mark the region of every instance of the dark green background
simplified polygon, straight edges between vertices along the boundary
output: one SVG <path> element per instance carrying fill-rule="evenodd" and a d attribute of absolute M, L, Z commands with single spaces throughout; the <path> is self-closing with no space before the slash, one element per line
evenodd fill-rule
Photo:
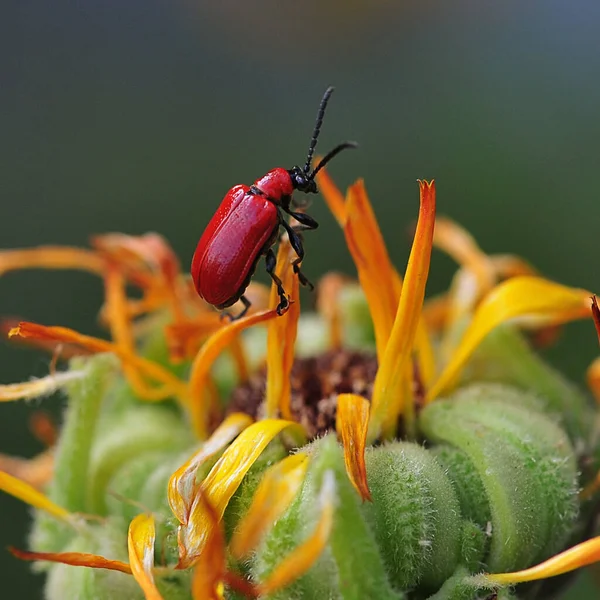
<path fill-rule="evenodd" d="M 597 188 L 600 130 L 600 4 L 595 0 L 492 2 L 478 0 L 454 2 L 373 0 L 235 1 L 150 0 L 61 2 L 5 0 L 0 9 L 0 248 L 55 243 L 83 245 L 91 233 L 117 230 L 137 234 L 156 229 L 169 238 L 187 269 L 197 239 L 226 190 L 235 183 L 250 182 L 274 166 L 290 167 L 304 158 L 318 101 L 327 84 L 337 85 L 320 141 L 322 152 L 343 139 L 358 139 L 361 150 L 341 156 L 330 170 L 343 187 L 363 175 L 394 260 L 403 267 L 409 246 L 408 228 L 418 207 L 416 178 L 437 178 L 439 210 L 470 228 L 486 251 L 510 251 L 527 257 L 547 275 L 568 284 L 600 290 L 599 203 Z M 101 300 L 100 282 L 85 274 L 30 272 L 7 275 L 0 280 L 0 315 L 14 315 L 48 324 L 62 324 L 96 333 L 95 314 Z M 322 229 L 306 236 L 305 271 L 314 278 L 331 269 L 354 271 L 338 227 L 318 198 L 311 209 Z M 572 325 L 550 357 L 578 381 L 598 349 L 591 322 Z M 30 455 L 39 449 L 27 429 L 27 414 L 41 403 L 1 405 L 0 436 L 2 452 Z M 0 383 L 8 383 L 48 373 L 49 357 L 2 344 L 0 348 Z M 0 550 L 0 575 L 5 597 L 38 598 L 37 584 L 24 565 Z M 16 501 L 1 495 L 0 547 L 25 544 L 28 511 Z M 436 254 L 428 291 L 441 291 L 452 273 L 449 260 Z M 58 411 L 59 399 L 42 403 Z"/>

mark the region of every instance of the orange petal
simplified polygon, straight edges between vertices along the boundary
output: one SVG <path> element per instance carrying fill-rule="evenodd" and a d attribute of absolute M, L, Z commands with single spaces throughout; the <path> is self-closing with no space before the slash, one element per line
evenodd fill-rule
<path fill-rule="evenodd" d="M 0 454 L 0 471 L 12 476 L 38 490 L 44 488 L 51 480 L 53 472 L 54 462 L 53 451 L 47 450 L 31 459 L 27 459 Z"/>
<path fill-rule="evenodd" d="M 530 581 L 543 579 L 560 575 L 594 563 L 600 561 L 600 536 L 577 545 L 531 568 L 512 573 L 492 574 L 483 576 L 490 582 L 503 585 L 510 585 Z"/>
<path fill-rule="evenodd" d="M 38 410 L 31 414 L 29 421 L 29 426 L 31 431 L 36 438 L 38 440 L 48 447 L 55 445 L 58 438 L 58 430 L 54 420 L 50 415 L 40 410 Z"/>
<path fill-rule="evenodd" d="M 359 180 L 349 188 L 346 202 L 347 216 L 344 229 L 347 244 L 357 269 L 361 286 L 366 296 L 374 326 L 378 359 L 381 360 L 393 326 L 401 286 L 401 282 L 392 265 L 374 213 L 366 192 L 363 181 Z"/>
<path fill-rule="evenodd" d="M 336 429 L 342 440 L 346 470 L 351 482 L 362 499 L 372 501 L 371 495 L 368 486 L 365 459 L 365 450 L 369 419 L 370 404 L 365 398 L 354 394 L 340 394 L 337 399 Z"/>
<path fill-rule="evenodd" d="M 335 477 L 332 471 L 326 471 L 323 477 L 323 481 L 318 500 L 319 519 L 313 533 L 300 545 L 295 549 L 276 567 L 267 580 L 258 586 L 261 594 L 267 595 L 288 585 L 308 571 L 318 558 L 327 545 L 332 528 L 336 500 Z"/>
<path fill-rule="evenodd" d="M 475 240 L 468 232 L 456 223 L 446 217 L 440 217 L 436 219 L 433 244 L 451 257 L 462 267 L 472 272 L 476 279 L 479 296 L 488 292 L 495 283 L 494 273 L 492 269 L 487 255 L 480 249 Z"/>
<path fill-rule="evenodd" d="M 228 445 L 239 433 L 252 424 L 253 420 L 250 416 L 242 413 L 233 413 L 226 418 L 213 433 L 211 436 L 193 456 L 174 472 L 169 481 L 167 493 L 169 504 L 173 513 L 182 524 L 187 524 L 192 503 L 196 495 L 199 486 L 196 482 L 198 468 Z"/>
<path fill-rule="evenodd" d="M 290 419 L 291 386 L 290 375 L 294 358 L 294 349 L 300 312 L 299 281 L 292 268 L 291 262 L 296 256 L 288 240 L 279 244 L 276 273 L 282 281 L 283 287 L 288 293 L 290 298 L 289 310 L 279 318 L 271 320 L 268 325 L 267 346 L 267 374 L 265 400 L 266 406 L 266 417 L 276 418 L 280 412 L 284 418 Z M 271 291 L 270 306 L 276 306 L 279 301 L 277 286 L 273 283 Z"/>
<path fill-rule="evenodd" d="M 338 222 L 341 227 L 344 227 L 346 216 L 346 209 L 344 196 L 337 187 L 327 172 L 326 167 L 317 172 L 316 179 L 318 188 L 331 212 Z M 315 164 L 318 164 L 319 159 L 315 157 Z"/>
<path fill-rule="evenodd" d="M 206 406 L 205 390 L 212 366 L 222 351 L 245 329 L 278 316 L 276 309 L 262 311 L 229 323 L 223 327 L 207 340 L 198 353 L 192 363 L 189 382 L 189 392 L 191 400 L 190 408 L 192 423 L 200 439 L 206 439 L 208 432 L 208 418 L 211 408 Z"/>
<path fill-rule="evenodd" d="M 591 297 L 592 307 L 592 314 L 598 338 L 598 341 L 600 345 L 600 309 L 598 305 L 596 296 L 595 295 Z"/>
<path fill-rule="evenodd" d="M 37 490 L 31 485 L 0 470 L 0 490 L 1 490 L 37 509 L 44 511 L 54 517 L 74 525 L 77 521 L 75 516 L 65 509 L 57 505 L 46 496 Z"/>
<path fill-rule="evenodd" d="M 7 272 L 14 270 L 38 268 L 43 269 L 76 269 L 101 274 L 105 266 L 105 261 L 93 251 L 78 248 L 63 246 L 41 246 L 36 248 L 15 250 L 8 250 L 0 251 L 0 276 Z"/>
<path fill-rule="evenodd" d="M 4 402 L 25 399 L 31 399 L 52 394 L 71 382 L 76 380 L 81 379 L 87 375 L 86 370 L 72 370 L 49 375 L 45 377 L 22 383 L 0 385 L 0 402 Z"/>
<path fill-rule="evenodd" d="M 142 589 L 144 593 L 146 600 L 162 600 L 162 597 L 155 585 L 152 571 L 154 566 L 155 523 L 152 515 L 140 514 L 131 521 L 128 532 L 128 553 L 132 574 Z"/>
<path fill-rule="evenodd" d="M 206 495 L 206 499 L 214 509 L 220 520 L 230 499 L 235 492 L 248 471 L 268 444 L 286 427 L 300 428 L 297 424 L 289 421 L 273 419 L 266 419 L 251 425 L 243 431 L 225 451 L 202 483 L 200 488 Z M 179 527 L 179 541 L 180 553 L 179 568 L 186 568 L 195 562 L 204 549 L 212 529 L 211 522 L 207 520 L 202 494 L 197 493 L 191 506 L 188 523 Z"/>
<path fill-rule="evenodd" d="M 204 513 L 204 518 L 209 530 L 204 548 L 197 557 L 192 582 L 192 599 L 197 600 L 224 600 L 223 580 L 226 570 L 225 541 L 219 518 L 214 508 L 207 499 L 203 490 L 198 489 L 198 510 Z"/>
<path fill-rule="evenodd" d="M 25 338 L 32 338 L 44 341 L 63 342 L 75 344 L 95 353 L 110 352 L 115 354 L 125 363 L 135 367 L 146 376 L 165 385 L 161 389 L 164 395 L 153 398 L 154 401 L 176 396 L 184 399 L 187 394 L 187 385 L 167 370 L 154 362 L 137 356 L 107 341 L 84 335 L 67 328 L 54 326 L 50 327 L 28 322 L 21 322 L 18 327 L 12 329 L 9 333 L 9 337 L 18 336 Z"/>
<path fill-rule="evenodd" d="M 404 380 L 412 356 L 423 303 L 430 262 L 436 205 L 435 186 L 434 182 L 420 181 L 420 209 L 418 222 L 392 332 L 377 373 L 374 385 L 369 431 L 370 439 L 376 439 L 383 429 L 390 429 L 394 427 L 403 408 L 403 397 Z"/>
<path fill-rule="evenodd" d="M 485 337 L 494 329 L 501 324 L 518 318 L 531 317 L 544 324 L 557 324 L 580 318 L 588 317 L 590 313 L 589 300 L 590 293 L 584 290 L 566 287 L 538 277 L 525 276 L 510 279 L 495 287 L 482 301 L 476 311 L 470 324 L 443 373 L 427 394 L 425 401 L 429 402 L 453 385 L 457 377 L 469 358 Z"/>
<path fill-rule="evenodd" d="M 165 334 L 171 359 L 175 361 L 180 361 L 189 357 L 193 357 L 200 347 L 202 342 L 213 333 L 223 326 L 219 313 L 213 312 L 199 313 L 192 319 L 184 319 L 180 321 L 168 324 L 165 328 Z"/>
<path fill-rule="evenodd" d="M 595 398 L 597 403 L 600 404 L 600 358 L 596 358 L 590 366 L 587 371 L 587 380 L 588 386 L 592 392 Z"/>
<path fill-rule="evenodd" d="M 341 348 L 343 343 L 343 330 L 339 302 L 339 298 L 346 285 L 352 281 L 349 277 L 339 273 L 328 273 L 322 277 L 318 283 L 317 290 L 317 298 L 316 305 L 317 311 L 325 320 L 328 324 L 329 330 L 331 348 Z"/>
<path fill-rule="evenodd" d="M 520 257 L 508 254 L 496 254 L 488 256 L 488 258 L 498 278 L 503 279 L 508 279 L 513 277 L 529 275 L 536 276 L 538 275 L 537 270 L 531 265 Z"/>
<path fill-rule="evenodd" d="M 245 557 L 255 548 L 261 539 L 272 526 L 286 511 L 296 496 L 303 482 L 309 462 L 307 453 L 299 453 L 287 457 L 269 468 L 265 473 L 256 491 L 250 507 L 245 515 L 238 525 L 230 543 L 230 549 L 233 556 L 238 559 Z"/>
<path fill-rule="evenodd" d="M 20 550 L 13 547 L 9 547 L 9 551 L 19 559 L 31 561 L 47 561 L 65 564 L 73 566 L 97 568 L 118 571 L 127 574 L 132 574 L 132 570 L 129 565 L 121 561 L 111 560 L 101 556 L 93 554 L 76 552 L 64 552 L 60 553 L 46 552 L 32 552 Z"/>

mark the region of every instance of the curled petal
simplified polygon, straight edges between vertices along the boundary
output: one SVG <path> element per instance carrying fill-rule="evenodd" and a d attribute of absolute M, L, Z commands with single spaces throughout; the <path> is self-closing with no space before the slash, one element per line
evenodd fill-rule
<path fill-rule="evenodd" d="M 209 459 L 214 456 L 229 444 L 236 436 L 253 422 L 251 417 L 242 413 L 233 413 L 224 420 L 211 436 L 194 455 L 173 473 L 169 481 L 167 493 L 169 504 L 173 513 L 182 524 L 187 524 L 192 503 L 197 493 L 198 487 L 196 480 L 198 468 Z"/>
<path fill-rule="evenodd" d="M 266 407 L 266 416 L 272 418 L 277 417 L 280 412 L 287 419 L 291 418 L 290 404 L 291 400 L 291 392 L 290 375 L 294 358 L 294 348 L 297 332 L 298 321 L 300 314 L 299 280 L 293 271 L 291 264 L 295 254 L 288 240 L 279 245 L 276 273 L 281 280 L 284 289 L 288 291 L 291 300 L 288 311 L 279 318 L 271 320 L 268 324 L 267 347 L 267 375 L 265 401 Z M 270 306 L 276 306 L 279 300 L 277 286 L 273 283 L 271 291 Z"/>
<path fill-rule="evenodd" d="M 259 585 L 260 594 L 267 595 L 288 585 L 308 571 L 318 558 L 327 545 L 332 528 L 336 501 L 335 477 L 332 471 L 326 471 L 323 477 L 323 481 L 318 500 L 319 518 L 314 531 L 306 540 L 289 554 L 274 570 L 265 582 Z"/>
<path fill-rule="evenodd" d="M 372 500 L 367 481 L 365 458 L 365 450 L 369 419 L 369 402 L 361 396 L 353 394 L 340 394 L 337 399 L 336 429 L 342 440 L 346 470 L 350 480 L 358 493 L 364 500 Z"/>
<path fill-rule="evenodd" d="M 261 539 L 275 522 L 283 515 L 296 496 L 304 480 L 308 464 L 308 455 L 304 453 L 299 453 L 287 457 L 269 468 L 265 473 L 256 491 L 251 505 L 246 514 L 239 524 L 230 543 L 230 549 L 233 556 L 238 559 L 245 557 L 255 548 Z"/>
<path fill-rule="evenodd" d="M 137 356 L 111 343 L 101 339 L 84 335 L 67 328 L 55 326 L 50 327 L 28 322 L 22 322 L 9 332 L 9 337 L 17 336 L 28 339 L 32 338 L 44 341 L 63 342 L 80 346 L 94 353 L 111 352 L 118 356 L 121 361 L 136 368 L 142 374 L 154 380 L 163 384 L 162 394 L 152 398 L 152 400 L 160 400 L 175 396 L 182 398 L 187 397 L 187 385 L 167 370 L 155 362 Z"/>
<path fill-rule="evenodd" d="M 61 520 L 74 524 L 76 521 L 75 516 L 53 502 L 46 496 L 27 483 L 0 470 L 0 489 L 18 499 Z"/>
<path fill-rule="evenodd" d="M 496 584 L 505 585 L 510 585 L 525 582 L 543 579 L 560 575 L 600 561 L 600 536 L 577 545 L 531 568 L 512 573 L 492 574 L 483 576 L 489 581 Z"/>
<path fill-rule="evenodd" d="M 344 197 L 331 178 L 325 168 L 322 168 L 316 176 L 318 188 L 331 212 L 338 222 L 341 227 L 344 227 L 346 216 L 346 209 Z M 315 158 L 315 164 L 318 164 L 318 158 Z"/>
<path fill-rule="evenodd" d="M 112 570 L 128 574 L 132 574 L 132 570 L 129 564 L 116 560 L 111 560 L 101 556 L 93 554 L 76 552 L 62 552 L 58 553 L 48 552 L 31 552 L 9 547 L 9 550 L 13 555 L 22 560 L 33 561 L 46 561 L 65 564 L 73 566 L 86 567 Z"/>
<path fill-rule="evenodd" d="M 494 273 L 487 256 L 479 247 L 473 237 L 464 229 L 456 223 L 446 217 L 438 217 L 436 220 L 433 241 L 434 245 L 448 254 L 460 265 L 473 273 L 476 279 L 478 292 L 480 296 L 489 291 L 495 282 Z"/>
<path fill-rule="evenodd" d="M 77 269 L 98 274 L 103 272 L 105 265 L 105 261 L 93 251 L 65 246 L 42 246 L 37 248 L 0 251 L 0 276 L 9 271 L 16 270 L 37 268 L 42 269 Z"/>
<path fill-rule="evenodd" d="M 203 552 L 212 530 L 212 522 L 207 519 L 204 497 L 214 509 L 218 520 L 220 520 L 230 499 L 237 489 L 246 474 L 268 444 L 286 427 L 300 428 L 297 424 L 290 421 L 274 419 L 266 419 L 251 425 L 243 431 L 225 451 L 202 483 L 191 505 L 187 524 L 179 527 L 179 545 L 180 551 L 179 568 L 186 568 L 195 563 L 198 557 Z"/>
<path fill-rule="evenodd" d="M 152 572 L 154 565 L 155 524 L 154 519 L 151 515 L 141 514 L 133 519 L 130 524 L 128 534 L 128 553 L 132 574 L 142 589 L 147 600 L 163 600 L 155 584 Z"/>
<path fill-rule="evenodd" d="M 566 287 L 538 277 L 525 276 L 510 279 L 497 286 L 483 299 L 476 311 L 471 322 L 444 371 L 425 397 L 428 402 L 439 396 L 442 392 L 452 386 L 459 373 L 469 358 L 488 333 L 503 323 L 523 317 L 534 317 L 538 323 L 549 324 L 558 324 L 590 315 L 588 291 Z"/>
<path fill-rule="evenodd" d="M 190 409 L 193 426 L 201 440 L 206 439 L 208 432 L 208 423 L 209 409 L 206 405 L 205 390 L 212 366 L 222 351 L 231 344 L 236 337 L 245 329 L 278 316 L 277 311 L 273 310 L 262 311 L 229 323 L 212 335 L 202 347 L 194 359 L 191 369 L 189 384 L 189 392 L 191 400 Z"/>
<path fill-rule="evenodd" d="M 84 378 L 87 374 L 85 370 L 71 370 L 48 375 L 45 377 L 27 382 L 21 383 L 0 385 L 0 402 L 4 402 L 25 399 L 31 399 L 52 394 L 66 385 L 73 381 Z"/>
<path fill-rule="evenodd" d="M 27 459 L 0 454 L 0 471 L 12 476 L 38 490 L 42 489 L 51 481 L 54 465 L 54 454 L 52 450 L 46 450 L 35 457 L 31 459 Z"/>
<path fill-rule="evenodd" d="M 393 328 L 375 379 L 368 436 L 372 439 L 378 438 L 382 429 L 390 431 L 394 427 L 400 413 L 403 409 L 403 390 L 405 386 L 404 380 L 408 371 L 407 366 L 412 357 L 422 308 L 429 269 L 435 220 L 436 203 L 435 186 L 434 182 L 420 181 L 420 212 L 414 240 L 410 255 Z"/>

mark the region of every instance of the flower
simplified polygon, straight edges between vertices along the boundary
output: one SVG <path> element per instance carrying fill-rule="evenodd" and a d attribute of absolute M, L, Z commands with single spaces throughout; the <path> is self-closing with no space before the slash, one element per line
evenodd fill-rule
<path fill-rule="evenodd" d="M 277 316 L 277 292 L 252 283 L 253 310 L 241 320 L 225 322 L 196 296 L 167 242 L 156 233 L 138 237 L 112 233 L 92 239 L 92 250 L 52 247 L 0 252 L 0 273 L 23 268 L 78 268 L 103 277 L 106 298 L 99 314 L 110 334 L 110 342 L 67 329 L 22 322 L 10 329 L 9 336 L 73 357 L 67 369 L 34 381 L 0 386 L 0 401 L 16 401 L 67 389 L 70 401 L 60 438 L 46 453 L 29 461 L 0 456 L 0 488 L 37 509 L 31 551 L 11 549 L 21 559 L 50 562 L 47 597 L 111 597 L 144 598 L 311 597 L 399 598 L 413 590 L 420 596 L 479 598 L 482 591 L 565 573 L 600 559 L 600 538 L 583 541 L 581 531 L 594 518 L 599 450 L 593 434 L 594 406 L 535 355 L 514 326 L 529 329 L 538 341 L 551 339 L 559 326 L 574 319 L 593 318 L 600 338 L 600 312 L 589 292 L 550 282 L 517 256 L 485 254 L 465 231 L 448 219 L 437 217 L 435 182 L 419 181 L 420 211 L 404 279 L 392 265 L 363 182 L 353 184 L 344 198 L 323 169 L 317 180 L 326 201 L 343 231 L 361 283 L 333 273 L 320 283 L 316 315 L 301 315 L 298 279 L 292 271 L 293 249 L 285 239 L 279 244 L 277 272 L 292 301 L 284 314 Z M 446 251 L 460 266 L 447 294 L 424 301 L 432 248 Z M 587 376 L 592 390 L 599 397 L 600 367 L 595 362 Z M 140 291 L 136 298 L 127 295 L 131 285 Z"/>

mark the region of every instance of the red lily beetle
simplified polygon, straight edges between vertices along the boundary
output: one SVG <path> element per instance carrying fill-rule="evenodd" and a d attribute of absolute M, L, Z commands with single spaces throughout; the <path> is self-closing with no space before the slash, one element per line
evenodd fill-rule
<path fill-rule="evenodd" d="M 198 244 L 192 260 L 191 273 L 197 292 L 205 301 L 221 310 L 229 307 L 240 299 L 244 305 L 242 312 L 231 319 L 237 319 L 245 315 L 251 303 L 244 295 L 261 256 L 265 255 L 266 269 L 276 285 L 279 297 L 277 312 L 281 315 L 289 303 L 281 281 L 275 273 L 276 259 L 272 247 L 277 240 L 280 226 L 287 232 L 292 246 L 297 256 L 292 266 L 302 285 L 314 287 L 300 270 L 300 264 L 305 255 L 299 231 L 317 229 L 318 223 L 307 214 L 293 210 L 299 206 L 291 200 L 294 190 L 306 193 L 318 193 L 315 176 L 331 159 L 344 149 L 357 147 L 356 142 L 343 142 L 330 151 L 311 172 L 311 164 L 327 104 L 334 88 L 329 86 L 321 100 L 306 162 L 303 168 L 296 166 L 291 169 L 275 168 L 249 186 L 237 185 L 229 190 L 205 230 Z M 301 225 L 292 228 L 282 213 L 287 213 Z"/>

